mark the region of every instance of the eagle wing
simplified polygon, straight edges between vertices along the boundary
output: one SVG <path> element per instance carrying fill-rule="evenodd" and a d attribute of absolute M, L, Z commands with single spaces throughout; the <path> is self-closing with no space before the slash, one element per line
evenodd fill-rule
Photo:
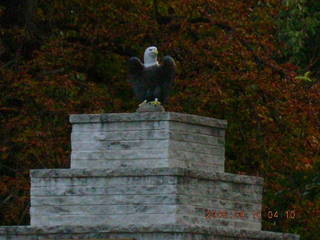
<path fill-rule="evenodd" d="M 146 89 L 145 91 L 144 75 L 143 77 L 144 66 L 140 59 L 136 57 L 131 57 L 128 62 L 128 80 L 131 84 L 133 88 L 135 94 L 138 99 L 142 101 L 144 100 L 145 93 Z"/>
<path fill-rule="evenodd" d="M 164 103 L 165 103 L 169 94 L 173 80 L 174 80 L 176 73 L 176 66 L 175 62 L 173 58 L 169 56 L 165 56 L 163 59 L 163 62 L 159 69 L 160 73 L 161 81 L 160 89 L 161 87 L 161 98 Z"/>

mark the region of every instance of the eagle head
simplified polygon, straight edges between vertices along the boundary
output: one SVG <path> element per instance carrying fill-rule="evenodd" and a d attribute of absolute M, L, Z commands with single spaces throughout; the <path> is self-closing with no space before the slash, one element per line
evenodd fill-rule
<path fill-rule="evenodd" d="M 155 46 L 151 46 L 147 48 L 144 53 L 144 65 L 145 67 L 149 67 L 155 65 L 159 65 L 158 61 L 157 60 L 158 51 L 156 47 Z"/>

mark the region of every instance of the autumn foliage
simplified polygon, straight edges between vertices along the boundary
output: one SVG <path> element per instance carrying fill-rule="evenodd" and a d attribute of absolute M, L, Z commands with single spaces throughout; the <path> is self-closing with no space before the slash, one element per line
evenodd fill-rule
<path fill-rule="evenodd" d="M 158 46 L 160 57 L 169 54 L 177 61 L 178 76 L 166 109 L 170 111 L 184 112 L 228 120 L 226 143 L 226 167 L 229 172 L 263 176 L 265 180 L 263 200 L 265 211 L 276 211 L 282 215 L 289 210 L 295 210 L 295 219 L 263 216 L 263 228 L 267 230 L 298 233 L 304 239 L 313 240 L 319 235 L 320 205 L 320 130 L 320 84 L 316 81 L 305 81 L 301 78 L 296 78 L 299 67 L 285 60 L 282 50 L 285 44 L 277 36 L 278 26 L 276 19 L 284 8 L 278 0 L 257 1 L 221 0 L 107 0 L 55 0 L 49 1 L 39 0 L 14 3 L 20 7 L 10 5 L 16 1 L 6 1 L 0 8 L 0 125 L 0 225 L 28 224 L 29 200 L 29 169 L 44 168 L 68 168 L 70 153 L 70 126 L 67 115 L 74 113 L 132 112 L 138 105 L 126 80 L 126 62 L 130 56 L 142 56 L 144 49 L 151 45 Z"/>

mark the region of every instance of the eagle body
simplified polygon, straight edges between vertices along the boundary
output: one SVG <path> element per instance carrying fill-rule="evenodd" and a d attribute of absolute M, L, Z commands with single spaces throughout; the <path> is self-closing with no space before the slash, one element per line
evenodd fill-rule
<path fill-rule="evenodd" d="M 176 67 L 175 63 L 172 57 L 166 55 L 163 59 L 162 64 L 159 64 L 157 60 L 157 49 L 154 47 L 150 47 L 146 49 L 144 59 L 144 64 L 136 57 L 131 57 L 129 60 L 129 68 L 128 81 L 132 84 L 133 90 L 135 94 L 139 101 L 145 101 L 150 102 L 158 99 L 161 103 L 166 103 L 167 98 L 173 81 L 175 77 Z"/>

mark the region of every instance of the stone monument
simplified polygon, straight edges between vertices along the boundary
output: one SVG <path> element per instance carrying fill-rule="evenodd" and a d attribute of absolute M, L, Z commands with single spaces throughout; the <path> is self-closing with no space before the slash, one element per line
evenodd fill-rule
<path fill-rule="evenodd" d="M 164 57 L 162 66 L 157 61 L 157 48 L 153 46 L 145 49 L 143 65 L 137 57 L 130 58 L 128 79 L 132 84 L 136 97 L 142 101 L 136 113 L 86 114 L 69 116 L 72 126 L 71 143 L 72 147 L 71 160 L 71 169 L 53 169 L 31 170 L 31 205 L 30 212 L 31 226 L 18 226 L 0 227 L 0 240 L 88 239 L 141 240 L 299 240 L 299 235 L 261 231 L 261 206 L 263 178 L 231 174 L 224 171 L 224 153 L 226 121 L 182 113 L 166 112 L 161 104 L 166 102 L 171 84 L 175 76 L 175 61 L 169 56 Z"/>
<path fill-rule="evenodd" d="M 261 218 L 258 217 L 261 209 L 263 178 L 233 174 L 224 172 L 224 153 L 226 121 L 194 115 L 170 112 L 147 112 L 70 115 L 72 127 L 71 142 L 72 148 L 70 169 L 53 169 L 31 170 L 31 206 L 30 210 L 31 226 L 12 226 L 0 227 L 0 240 L 98 239 L 129 240 L 282 240 L 299 240 L 299 235 L 261 231 Z"/>

